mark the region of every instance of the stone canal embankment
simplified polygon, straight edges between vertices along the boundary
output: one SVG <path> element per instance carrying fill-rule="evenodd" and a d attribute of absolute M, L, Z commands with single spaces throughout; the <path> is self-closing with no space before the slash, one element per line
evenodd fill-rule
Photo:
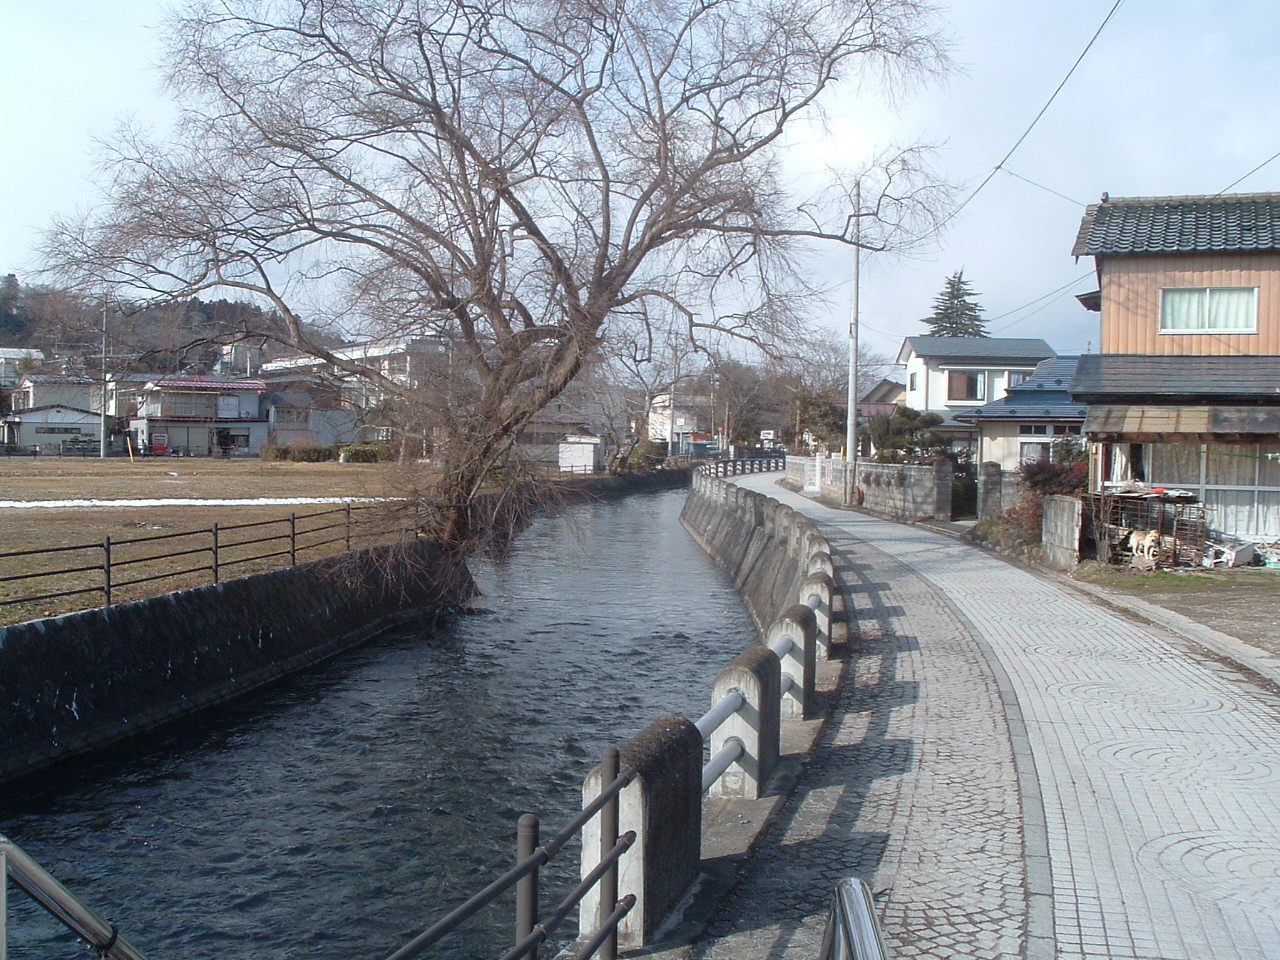
<path fill-rule="evenodd" d="M 421 540 L 412 544 L 374 547 L 284 569 L 149 598 L 0 628 L 0 693 L 7 708 L 0 715 L 0 783 L 38 772 L 60 761 L 106 747 L 179 718 L 232 699 L 354 647 L 410 615 L 429 619 L 471 599 L 475 588 L 465 563 L 445 556 L 436 545 Z M 559 496 L 566 501 L 615 497 L 687 484 L 687 471 L 660 471 L 651 474 L 581 480 L 562 485 Z M 478 521 L 515 528 L 542 502 L 532 489 L 516 497 L 484 498 L 476 504 Z"/>

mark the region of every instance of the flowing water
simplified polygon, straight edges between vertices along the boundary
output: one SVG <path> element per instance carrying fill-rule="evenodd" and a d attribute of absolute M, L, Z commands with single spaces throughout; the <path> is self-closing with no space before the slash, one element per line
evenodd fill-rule
<path fill-rule="evenodd" d="M 536 812 L 547 838 L 577 811 L 582 780 L 606 745 L 621 743 L 665 712 L 697 717 L 708 707 L 714 674 L 755 639 L 749 620 L 728 583 L 677 523 L 685 493 L 667 492 L 569 508 L 561 517 L 536 520 L 501 561 L 478 558 L 471 566 L 482 591 L 478 611 L 437 628 L 407 628 L 237 704 L 184 723 L 0 797 L 0 829 L 120 929 L 151 960 L 225 960 L 297 957 L 319 960 L 384 957 L 513 863 L 515 824 L 521 812 Z M 11 888 L 9 947 L 11 958 L 84 957 L 83 948 Z M 503 899 L 429 956 L 492 958 L 510 946 L 510 899 Z M 543 877 L 544 907 L 576 879 L 577 849 L 570 847 Z"/>

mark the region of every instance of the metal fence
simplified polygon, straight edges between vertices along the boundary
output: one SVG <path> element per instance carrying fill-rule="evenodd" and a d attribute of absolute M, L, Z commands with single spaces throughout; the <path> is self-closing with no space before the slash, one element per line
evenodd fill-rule
<path fill-rule="evenodd" d="M 204 528 L 129 538 L 107 538 L 95 543 L 0 552 L 0 607 L 80 597 L 110 605 L 122 596 L 138 596 L 136 588 L 166 580 L 171 590 L 173 580 L 185 577 L 216 584 L 229 573 L 239 575 L 250 565 L 278 567 L 317 557 L 327 546 L 350 550 L 354 539 L 364 544 L 380 534 L 359 524 L 354 515 L 370 506 L 345 506 L 311 513 L 290 513 L 287 517 L 236 524 L 214 524 Z"/>

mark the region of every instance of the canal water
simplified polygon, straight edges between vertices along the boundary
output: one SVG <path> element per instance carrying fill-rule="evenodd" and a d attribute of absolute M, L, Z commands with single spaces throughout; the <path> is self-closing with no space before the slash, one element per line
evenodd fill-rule
<path fill-rule="evenodd" d="M 578 810 L 582 780 L 606 745 L 622 743 L 664 712 L 696 717 L 708 708 L 713 675 L 755 639 L 735 592 L 677 522 L 685 493 L 676 491 L 571 507 L 561 517 L 536 519 L 501 560 L 477 558 L 472 569 L 482 590 L 477 613 L 456 618 L 440 629 L 408 628 L 251 698 L 59 773 L 17 795 L 0 796 L 0 829 L 121 929 L 150 960 L 221 960 L 304 957 L 319 960 L 384 957 L 513 863 L 515 823 L 521 812 L 537 812 L 549 837 Z M 83 948 L 11 888 L 9 945 L 11 958 L 84 957 Z M 497 957 L 510 945 L 511 907 L 504 899 L 430 956 Z M 576 847 L 544 876 L 544 905 L 576 881 Z"/>

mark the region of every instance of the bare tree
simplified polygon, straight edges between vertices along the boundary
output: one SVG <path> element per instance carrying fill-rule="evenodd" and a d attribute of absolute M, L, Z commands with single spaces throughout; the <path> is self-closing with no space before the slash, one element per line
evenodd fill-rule
<path fill-rule="evenodd" d="M 866 208 L 850 213 L 851 188 L 822 204 L 800 203 L 784 187 L 780 158 L 789 126 L 818 115 L 823 94 L 838 78 L 879 79 L 892 86 L 942 68 L 945 60 L 927 5 L 915 0 L 662 0 L 641 4 L 591 0 L 189 0 L 169 23 L 168 79 L 184 110 L 174 143 L 154 144 L 127 130 L 111 141 L 103 207 L 83 221 L 58 223 L 45 251 L 59 275 L 136 297 L 179 299 L 209 290 L 256 295 L 284 319 L 283 341 L 396 394 L 400 384 L 319 344 L 302 324 L 307 303 L 326 301 L 333 322 L 388 334 L 433 334 L 448 338 L 469 380 L 467 395 L 449 397 L 433 531 L 458 550 L 470 539 L 468 504 L 528 420 L 564 389 L 621 314 L 644 315 L 658 305 L 684 318 L 691 338 L 716 330 L 768 347 L 789 334 L 807 290 L 793 265 L 809 241 L 852 243 L 857 216 L 864 246 L 886 247 L 909 218 L 929 208 L 912 177 L 912 150 L 860 175 Z"/>

